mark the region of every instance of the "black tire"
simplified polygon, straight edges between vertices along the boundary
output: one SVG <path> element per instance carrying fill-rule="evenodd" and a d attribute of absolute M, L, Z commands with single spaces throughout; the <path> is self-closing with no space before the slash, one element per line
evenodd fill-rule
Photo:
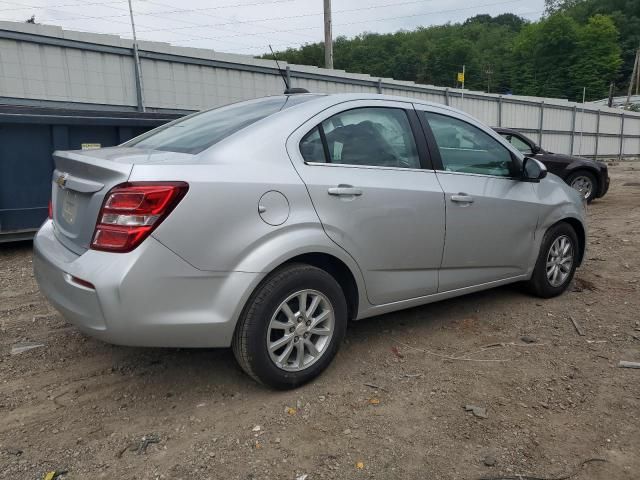
<path fill-rule="evenodd" d="M 575 180 L 581 177 L 591 182 L 591 190 L 589 194 L 586 198 L 586 201 L 589 203 L 596 198 L 599 188 L 599 184 L 596 176 L 592 173 L 586 170 L 580 170 L 575 172 L 574 172 L 567 177 L 566 183 L 571 186 Z"/>
<path fill-rule="evenodd" d="M 244 371 L 258 382 L 276 389 L 288 389 L 295 388 L 317 377 L 330 363 L 335 356 L 344 338 L 347 324 L 347 306 L 344 293 L 336 280 L 324 270 L 305 264 L 290 264 L 271 273 L 254 291 L 244 308 L 235 330 L 232 347 L 236 360 Z M 334 331 L 324 352 L 315 363 L 300 371 L 288 371 L 278 367 L 269 354 L 267 346 L 267 336 L 269 322 L 281 303 L 291 295 L 303 289 L 316 290 L 328 298 L 334 312 Z"/>
<path fill-rule="evenodd" d="M 557 296 L 563 293 L 571 283 L 577 267 L 578 260 L 580 253 L 580 247 L 576 233 L 572 226 L 564 222 L 560 222 L 551 227 L 546 233 L 541 244 L 539 255 L 531 278 L 526 284 L 529 291 L 536 296 L 543 298 L 549 298 Z M 547 275 L 547 270 L 546 263 L 551 247 L 556 240 L 563 236 L 567 237 L 570 241 L 573 254 L 573 260 L 568 275 L 561 284 L 556 286 L 552 285 Z"/>

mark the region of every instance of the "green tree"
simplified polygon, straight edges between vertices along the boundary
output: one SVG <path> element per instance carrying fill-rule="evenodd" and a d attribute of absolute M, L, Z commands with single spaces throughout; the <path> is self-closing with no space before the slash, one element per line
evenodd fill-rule
<path fill-rule="evenodd" d="M 587 24 L 580 28 L 576 57 L 571 68 L 571 77 L 573 88 L 573 98 L 581 97 L 583 87 L 586 87 L 586 100 L 593 100 L 605 97 L 607 95 L 609 83 L 613 80 L 622 62 L 620 55 L 621 49 L 618 43 L 618 32 L 611 17 L 596 15 L 589 19 Z"/>
<path fill-rule="evenodd" d="M 512 83 L 515 93 L 527 95 L 566 98 L 571 96 L 572 88 L 570 81 L 571 68 L 576 55 L 579 33 L 579 28 L 576 22 L 572 18 L 562 14 L 556 14 L 537 23 L 529 25 L 522 30 L 515 42 L 513 52 L 513 60 Z"/>
<path fill-rule="evenodd" d="M 581 99 L 582 88 L 586 86 L 588 98 L 600 98 L 606 95 L 609 82 L 619 74 L 621 48 L 618 44 L 618 25 L 628 25 L 616 17 L 624 6 L 618 5 L 624 1 L 634 4 L 640 0 L 548 0 L 547 9 L 550 13 L 538 22 L 530 23 L 513 14 L 504 14 L 494 17 L 484 14 L 474 16 L 461 23 L 417 28 L 413 31 L 401 31 L 389 34 L 363 33 L 352 38 L 338 37 L 334 43 L 334 67 L 348 71 L 442 86 L 457 86 L 456 74 L 466 66 L 465 88 L 526 95 Z M 277 53 L 278 57 L 291 63 L 307 64 L 322 67 L 324 63 L 324 43 L 314 43 Z M 613 12 L 610 16 L 598 13 L 588 14 L 600 1 Z M 627 31 L 626 40 L 640 33 Z"/>
<path fill-rule="evenodd" d="M 581 24 L 586 24 L 591 17 L 599 14 L 611 17 L 619 33 L 619 43 L 621 50 L 622 63 L 616 75 L 616 84 L 619 88 L 618 93 L 625 93 L 632 72 L 636 49 L 640 47 L 640 0 L 545 0 L 548 12 L 561 12 L 570 16 Z"/>

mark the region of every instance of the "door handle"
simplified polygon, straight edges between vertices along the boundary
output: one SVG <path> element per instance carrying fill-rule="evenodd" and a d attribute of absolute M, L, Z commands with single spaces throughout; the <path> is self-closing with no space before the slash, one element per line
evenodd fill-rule
<path fill-rule="evenodd" d="M 464 193 L 459 193 L 459 194 L 451 196 L 451 200 L 452 202 L 463 203 L 473 203 L 475 199 L 471 196 Z"/>
<path fill-rule="evenodd" d="M 327 188 L 329 195 L 340 196 L 359 196 L 363 193 L 361 189 L 350 186 L 342 185 L 338 185 L 340 186 Z"/>

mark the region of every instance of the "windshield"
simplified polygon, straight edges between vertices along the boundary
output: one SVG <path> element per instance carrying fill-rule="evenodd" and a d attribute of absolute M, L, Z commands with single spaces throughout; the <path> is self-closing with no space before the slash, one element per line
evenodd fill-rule
<path fill-rule="evenodd" d="M 170 123 L 124 143 L 123 146 L 135 147 L 192 154 L 196 154 L 217 143 L 244 128 L 281 110 L 317 97 L 313 95 L 299 95 L 290 97 L 286 96 L 277 96 L 241 102 L 214 109 L 193 114 Z"/>

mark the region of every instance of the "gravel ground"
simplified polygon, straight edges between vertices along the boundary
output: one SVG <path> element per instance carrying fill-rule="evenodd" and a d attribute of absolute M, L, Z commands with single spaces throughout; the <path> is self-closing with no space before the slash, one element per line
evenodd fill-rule
<path fill-rule="evenodd" d="M 47 304 L 33 279 L 30 243 L 0 247 L 0 478 L 40 480 L 49 470 L 69 470 L 64 479 L 299 479 L 408 479 L 474 479 L 519 474 L 553 478 L 575 472 L 574 479 L 640 479 L 640 370 L 618 368 L 619 360 L 640 361 L 640 164 L 627 162 L 611 166 L 612 186 L 608 195 L 590 206 L 589 252 L 570 293 L 544 302 L 510 286 L 366 320 L 351 325 L 344 345 L 328 371 L 313 383 L 292 392 L 274 392 L 258 386 L 239 371 L 229 350 L 142 349 L 107 345 L 80 334 Z M 15 355 L 11 348 L 26 341 L 44 345 Z M 579 335 L 570 318 L 576 321 L 585 335 Z"/>

